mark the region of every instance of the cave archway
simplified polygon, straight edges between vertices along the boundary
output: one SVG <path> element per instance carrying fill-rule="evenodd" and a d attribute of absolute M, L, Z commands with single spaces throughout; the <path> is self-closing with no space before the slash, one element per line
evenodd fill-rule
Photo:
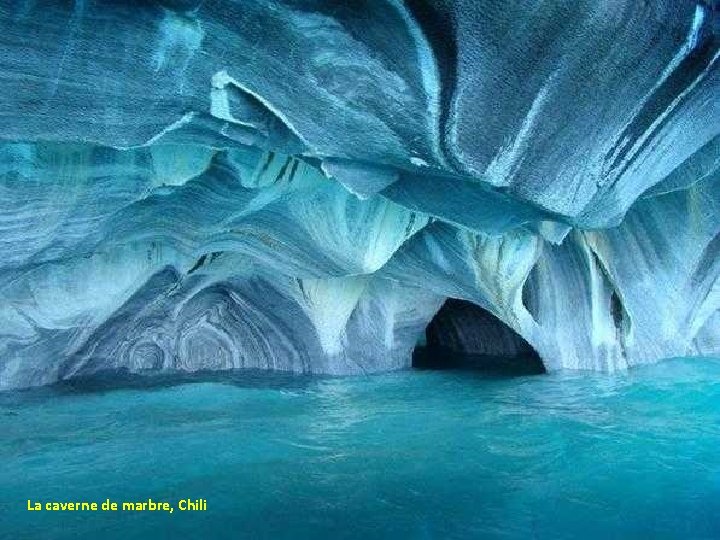
<path fill-rule="evenodd" d="M 456 299 L 448 299 L 434 317 L 426 329 L 424 338 L 416 347 L 413 353 L 413 367 L 424 369 L 458 369 L 475 370 L 504 375 L 539 374 L 546 372 L 541 358 L 531 345 L 512 329 L 488 311 L 467 301 Z"/>

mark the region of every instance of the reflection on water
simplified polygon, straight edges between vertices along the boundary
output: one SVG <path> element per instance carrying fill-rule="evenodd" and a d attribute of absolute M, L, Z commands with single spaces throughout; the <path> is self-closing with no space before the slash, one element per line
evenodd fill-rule
<path fill-rule="evenodd" d="M 185 378 L 133 379 L 83 381 L 48 389 L 0 394 L 0 486 L 1 532 L 9 538 L 130 538 L 157 537 L 160 528 L 167 536 L 253 538 L 720 538 L 720 361 L 681 359 L 616 375 L 577 373 L 506 378 L 469 372 L 412 371 L 372 377 L 316 379 L 264 374 L 206 375 Z M 167 514 L 28 514 L 25 500 L 104 500 L 207 498 L 208 512 Z"/>

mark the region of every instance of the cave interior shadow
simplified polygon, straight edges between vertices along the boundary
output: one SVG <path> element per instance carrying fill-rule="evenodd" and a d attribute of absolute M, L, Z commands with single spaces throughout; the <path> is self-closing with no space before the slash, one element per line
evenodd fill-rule
<path fill-rule="evenodd" d="M 449 298 L 441 307 L 427 327 L 413 353 L 412 364 L 413 368 L 430 370 L 463 370 L 500 376 L 533 375 L 547 373 L 540 355 L 530 344 L 512 329 L 490 312 L 468 301 Z"/>

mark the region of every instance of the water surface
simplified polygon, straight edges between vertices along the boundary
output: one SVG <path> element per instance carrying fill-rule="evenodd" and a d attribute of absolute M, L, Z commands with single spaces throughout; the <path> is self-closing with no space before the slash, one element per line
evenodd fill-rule
<path fill-rule="evenodd" d="M 0 395 L 0 535 L 7 538 L 274 538 L 394 538 L 398 539 L 503 538 L 720 538 L 720 360 L 679 359 L 617 375 L 578 373 L 502 378 L 467 372 L 411 371 L 378 376 L 332 379 L 241 376 L 176 384 L 132 385 L 119 389 L 87 384 Z M 181 498 L 207 498 L 207 512 L 141 513 L 28 513 L 26 500 L 146 500 L 150 497 L 175 503 Z"/>

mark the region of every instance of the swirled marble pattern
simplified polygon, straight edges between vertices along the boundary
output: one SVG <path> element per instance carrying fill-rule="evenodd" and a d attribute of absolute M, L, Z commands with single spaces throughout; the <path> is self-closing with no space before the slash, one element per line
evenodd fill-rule
<path fill-rule="evenodd" d="M 366 0 L 340 3 L 324 0 L 74 0 L 6 0 L 0 8 L 0 218 L 0 388 L 33 386 L 107 370 L 151 371 L 249 368 L 336 374 L 376 372 L 410 366 L 412 350 L 447 297 L 468 300 L 493 314 L 538 351 L 547 369 L 617 369 L 683 354 L 720 354 L 720 8 L 715 1 L 616 1 Z"/>

